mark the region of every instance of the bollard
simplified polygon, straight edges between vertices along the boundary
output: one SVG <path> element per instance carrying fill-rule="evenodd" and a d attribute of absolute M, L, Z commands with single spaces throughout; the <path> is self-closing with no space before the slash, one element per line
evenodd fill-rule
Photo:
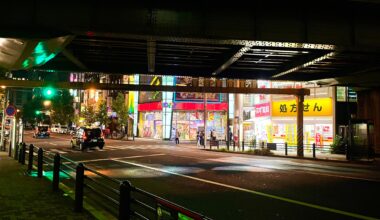
<path fill-rule="evenodd" d="M 263 140 L 261 147 L 263 150 L 265 145 L 264 141 Z"/>
<path fill-rule="evenodd" d="M 227 139 L 226 144 L 227 149 L 229 152 L 229 144 L 230 144 L 228 140 Z"/>
<path fill-rule="evenodd" d="M 26 145 L 27 144 L 23 143 L 22 148 L 22 153 L 21 164 L 24 165 L 25 165 L 26 153 Z"/>
<path fill-rule="evenodd" d="M 242 150 L 244 153 L 244 139 L 242 142 Z"/>
<path fill-rule="evenodd" d="M 22 151 L 23 147 L 23 143 L 20 143 L 19 146 L 18 153 L 19 151 L 18 156 L 18 162 L 21 163 L 23 155 L 22 156 L 23 150 Z"/>
<path fill-rule="evenodd" d="M 285 154 L 287 157 L 288 153 L 288 145 L 286 141 L 285 143 Z"/>
<path fill-rule="evenodd" d="M 235 141 L 233 141 L 233 151 L 235 151 Z"/>
<path fill-rule="evenodd" d="M 316 145 L 314 142 L 312 146 L 313 150 L 312 148 L 313 154 L 313 158 L 316 158 Z"/>
<path fill-rule="evenodd" d="M 132 187 L 130 182 L 128 181 L 123 181 L 121 185 L 120 186 L 119 206 L 119 218 L 117 219 L 129 220 L 130 218 L 130 212 L 131 206 L 130 208 L 131 196 L 131 191 Z"/>
<path fill-rule="evenodd" d="M 53 187 L 53 191 L 58 191 L 59 187 L 59 182 L 60 166 L 60 157 L 59 153 L 56 153 L 54 157 L 53 175 L 53 183 L 52 181 Z"/>
<path fill-rule="evenodd" d="M 81 212 L 83 209 L 83 197 L 84 179 L 84 165 L 81 163 L 79 163 L 76 168 L 76 172 L 75 187 L 75 205 L 74 210 L 77 212 Z"/>
<path fill-rule="evenodd" d="M 12 157 L 12 141 L 10 141 L 9 144 L 9 150 L 8 148 L 9 155 L 7 156 Z"/>
<path fill-rule="evenodd" d="M 33 168 L 33 159 L 34 145 L 32 144 L 30 144 L 29 149 L 29 153 L 28 168 L 28 172 L 31 172 Z"/>
<path fill-rule="evenodd" d="M 37 166 L 38 173 L 38 177 L 41 178 L 43 175 L 43 150 L 44 149 L 40 148 L 38 150 Z"/>

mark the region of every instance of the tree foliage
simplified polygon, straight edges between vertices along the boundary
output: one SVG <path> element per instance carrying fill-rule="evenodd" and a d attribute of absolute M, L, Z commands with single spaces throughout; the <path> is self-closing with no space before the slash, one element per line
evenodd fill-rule
<path fill-rule="evenodd" d="M 107 125 L 109 122 L 110 121 L 108 116 L 107 113 L 107 104 L 105 100 L 102 99 L 98 101 L 98 107 L 95 117 L 96 115 L 96 120 L 100 122 L 101 125 Z"/>
<path fill-rule="evenodd" d="M 51 113 L 52 123 L 68 124 L 73 121 L 74 117 L 73 98 L 67 90 L 62 90 L 62 94 L 60 95 L 56 95 L 52 100 L 51 109 L 52 109 Z"/>
<path fill-rule="evenodd" d="M 37 115 L 36 112 L 37 111 L 43 110 L 42 99 L 41 97 L 36 97 L 34 98 L 29 100 L 23 105 L 22 116 L 23 120 L 32 124 L 36 123 L 37 122 L 41 122 L 43 119 L 43 115 L 41 114 Z"/>
<path fill-rule="evenodd" d="M 119 124 L 120 124 L 123 126 L 127 125 L 128 117 L 128 112 L 127 105 L 125 101 L 125 98 L 123 93 L 119 92 L 115 100 L 113 101 L 112 106 L 113 111 L 115 111 L 117 115 Z"/>
<path fill-rule="evenodd" d="M 92 125 L 95 121 L 96 123 L 96 118 L 94 117 L 95 115 L 95 109 L 93 105 L 89 105 L 85 107 L 84 111 L 81 112 L 81 118 L 82 116 L 85 120 L 85 123 L 88 125 Z"/>

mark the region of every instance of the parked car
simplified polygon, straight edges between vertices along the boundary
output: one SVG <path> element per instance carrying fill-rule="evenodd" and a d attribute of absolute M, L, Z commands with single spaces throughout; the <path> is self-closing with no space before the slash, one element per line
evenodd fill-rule
<path fill-rule="evenodd" d="M 58 124 L 52 124 L 51 127 L 51 132 L 54 133 L 59 133 L 60 127 L 60 125 Z"/>
<path fill-rule="evenodd" d="M 33 138 L 49 138 L 50 136 L 49 126 L 45 126 L 43 125 L 41 126 L 37 126 L 33 135 Z"/>
<path fill-rule="evenodd" d="M 68 127 L 67 125 L 61 125 L 59 131 L 58 129 L 58 133 L 63 134 L 67 134 L 69 132 Z"/>
<path fill-rule="evenodd" d="M 77 129 L 71 140 L 71 145 L 73 149 L 76 148 L 80 150 L 84 150 L 85 148 L 98 147 L 102 150 L 105 144 L 103 135 L 100 128 L 86 128 L 80 127 L 82 128 Z"/>

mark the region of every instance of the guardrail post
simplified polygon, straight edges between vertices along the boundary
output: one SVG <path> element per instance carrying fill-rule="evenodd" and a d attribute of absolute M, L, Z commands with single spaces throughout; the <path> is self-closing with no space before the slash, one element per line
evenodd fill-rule
<path fill-rule="evenodd" d="M 23 143 L 22 148 L 22 153 L 21 164 L 24 165 L 25 165 L 26 153 L 26 145 L 27 144 Z"/>
<path fill-rule="evenodd" d="M 130 182 L 128 181 L 123 181 L 120 186 L 119 208 L 119 220 L 130 220 L 130 212 L 131 206 L 130 208 L 131 196 L 131 191 L 132 187 Z"/>
<path fill-rule="evenodd" d="M 83 201 L 84 175 L 84 167 L 83 163 L 79 163 L 76 168 L 76 172 L 75 191 L 75 205 L 74 210 L 77 212 L 81 212 L 83 209 Z"/>
<path fill-rule="evenodd" d="M 60 166 L 60 157 L 59 153 L 56 153 L 54 157 L 53 175 L 53 183 L 52 181 L 53 187 L 53 191 L 57 191 L 59 188 L 59 182 Z"/>
<path fill-rule="evenodd" d="M 312 148 L 313 154 L 313 158 L 316 158 L 316 145 L 317 144 L 313 143 Z"/>
<path fill-rule="evenodd" d="M 244 139 L 242 142 L 242 150 L 244 153 Z"/>
<path fill-rule="evenodd" d="M 28 167 L 28 171 L 31 172 L 33 168 L 33 159 L 34 145 L 32 144 L 30 144 L 29 149 L 29 154 Z"/>
<path fill-rule="evenodd" d="M 288 145 L 286 141 L 285 143 L 285 154 L 287 157 L 288 153 Z"/>
<path fill-rule="evenodd" d="M 9 155 L 7 156 L 11 157 L 12 155 L 12 141 L 9 142 L 9 147 L 8 151 Z"/>
<path fill-rule="evenodd" d="M 38 177 L 41 178 L 43 174 L 43 150 L 44 149 L 40 148 L 38 150 L 38 158 L 37 162 L 38 168 Z"/>

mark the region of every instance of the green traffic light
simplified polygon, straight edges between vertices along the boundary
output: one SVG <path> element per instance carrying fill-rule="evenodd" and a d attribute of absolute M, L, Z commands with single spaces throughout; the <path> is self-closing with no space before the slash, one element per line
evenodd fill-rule
<path fill-rule="evenodd" d="M 51 98 L 56 95 L 54 94 L 56 93 L 54 88 L 48 87 L 46 88 L 44 88 L 43 91 L 43 96 L 46 98 Z"/>
<path fill-rule="evenodd" d="M 37 110 L 35 112 L 36 115 L 40 115 L 41 113 L 41 111 Z"/>

